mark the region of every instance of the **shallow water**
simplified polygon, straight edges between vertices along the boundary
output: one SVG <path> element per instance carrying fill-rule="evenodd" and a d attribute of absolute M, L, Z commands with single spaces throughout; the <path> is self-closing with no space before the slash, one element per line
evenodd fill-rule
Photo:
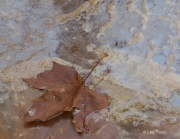
<path fill-rule="evenodd" d="M 104 0 L 33 0 L 10 0 L 12 1 L 1 0 L 0 11 L 0 114 L 0 139 L 17 139 L 21 138 L 28 139 L 56 139 L 60 138 L 64 139 L 89 138 L 102 139 L 100 138 L 111 139 L 127 138 L 136 139 L 157 139 L 161 138 L 166 139 L 180 138 L 179 129 L 180 125 L 179 120 L 180 111 L 179 106 L 180 98 L 179 94 L 180 90 L 180 65 L 179 61 L 180 57 L 179 48 L 180 32 L 179 28 L 180 2 L 172 0 Z M 100 57 L 102 53 L 108 53 L 109 56 L 100 63 L 92 75 L 97 77 L 92 77 L 86 82 L 90 87 L 108 95 L 111 103 L 108 108 L 92 114 L 88 117 L 89 126 L 91 129 L 88 134 L 78 134 L 75 130 L 71 122 L 72 118 L 71 113 L 65 113 L 46 122 L 35 122 L 27 124 L 20 117 L 32 106 L 32 100 L 45 92 L 33 89 L 22 82 L 21 78 L 27 78 L 34 77 L 39 73 L 52 67 L 52 60 L 62 64 L 75 67 L 81 75 L 86 75 Z M 173 98 L 168 100 L 174 92 Z"/>
<path fill-rule="evenodd" d="M 1 113 L 0 118 L 0 133 L 1 139 L 20 139 L 18 138 L 27 139 L 60 139 L 78 139 L 80 138 L 85 139 L 90 139 L 94 138 L 99 139 L 103 138 L 108 139 L 118 139 L 122 138 L 141 139 L 156 139 L 160 138 L 167 139 L 172 139 L 179 138 L 178 130 L 180 126 L 180 123 L 176 121 L 174 124 L 167 121 L 162 121 L 158 126 L 153 125 L 153 122 L 158 121 L 163 118 L 164 114 L 156 110 L 146 108 L 143 111 L 139 104 L 133 103 L 133 98 L 137 98 L 136 93 L 131 90 L 118 86 L 113 85 L 106 81 L 101 81 L 101 78 L 90 77 L 86 83 L 90 87 L 108 95 L 111 99 L 111 103 L 109 107 L 100 111 L 90 115 L 87 119 L 90 132 L 82 134 L 83 133 L 77 133 L 71 121 L 72 119 L 72 113 L 67 112 L 52 119 L 46 122 L 39 122 L 25 123 L 20 117 L 31 107 L 33 99 L 41 95 L 45 92 L 34 89 L 29 86 L 27 90 L 16 93 L 14 92 L 9 92 L 8 97 L 4 96 L 5 100 L 1 101 L 0 108 Z M 120 100 L 122 107 L 126 108 L 120 111 L 120 104 L 116 102 Z M 173 113 L 169 115 L 169 121 L 174 116 Z M 141 115 L 146 113 L 146 118 Z M 131 100 L 132 102 L 131 107 L 129 104 Z M 126 116 L 122 114 L 127 113 Z M 147 118 L 149 116 L 152 118 Z M 3 95 L 3 92 L 0 94 Z M 136 122 L 136 124 L 133 123 Z"/>

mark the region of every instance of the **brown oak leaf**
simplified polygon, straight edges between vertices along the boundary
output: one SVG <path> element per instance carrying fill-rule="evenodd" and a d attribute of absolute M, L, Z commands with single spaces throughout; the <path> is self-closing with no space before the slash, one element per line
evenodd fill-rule
<path fill-rule="evenodd" d="M 34 101 L 33 99 L 33 105 L 30 110 L 26 112 L 22 119 L 27 122 L 36 121 L 45 121 L 51 119 L 52 117 L 65 111 L 71 111 L 75 109 L 79 111 L 78 112 L 74 117 L 73 121 L 72 121 L 75 127 L 77 132 L 88 132 L 88 125 L 85 124 L 85 119 L 87 115 L 96 110 L 100 110 L 108 106 L 109 104 L 107 96 L 100 93 L 85 86 L 85 81 L 78 73 L 74 68 L 59 64 L 55 62 L 53 62 L 53 68 L 50 70 L 46 70 L 43 72 L 37 75 L 37 78 L 33 78 L 25 79 L 22 80 L 28 83 L 35 88 L 40 89 L 47 90 L 47 92 L 38 98 L 37 97 Z M 86 79 L 87 79 L 93 70 L 89 73 L 89 74 Z M 98 64 L 106 55 L 97 63 Z"/>

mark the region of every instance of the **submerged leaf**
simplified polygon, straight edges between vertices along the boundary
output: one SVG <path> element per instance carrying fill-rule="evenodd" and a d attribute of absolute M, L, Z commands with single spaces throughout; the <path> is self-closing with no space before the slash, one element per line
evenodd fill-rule
<path fill-rule="evenodd" d="M 73 122 L 77 132 L 88 132 L 88 125 L 85 125 L 85 119 L 87 115 L 96 110 L 100 110 L 108 106 L 109 104 L 107 96 L 104 95 L 94 90 L 90 89 L 84 85 L 84 81 L 79 75 L 77 71 L 73 68 L 59 64 L 55 62 L 53 62 L 53 67 L 51 70 L 47 70 L 42 73 L 38 74 L 36 78 L 22 79 L 26 82 L 33 86 L 34 88 L 47 90 L 47 93 L 34 100 L 33 101 L 33 105 L 31 109 L 22 117 L 26 122 L 37 121 L 37 120 L 44 121 L 45 121 L 52 118 L 52 117 L 65 111 L 71 111 L 75 109 L 79 110 L 79 114 L 78 112 L 74 117 Z"/>

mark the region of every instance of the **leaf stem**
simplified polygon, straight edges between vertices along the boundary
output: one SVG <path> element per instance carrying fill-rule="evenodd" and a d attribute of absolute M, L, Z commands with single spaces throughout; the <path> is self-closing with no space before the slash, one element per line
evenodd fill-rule
<path fill-rule="evenodd" d="M 108 56 L 107 52 L 106 54 L 105 52 L 104 54 L 101 58 L 95 65 L 92 69 L 91 71 L 86 77 L 83 82 L 84 84 L 85 82 L 94 70 L 97 66 L 103 59 L 104 58 Z"/>

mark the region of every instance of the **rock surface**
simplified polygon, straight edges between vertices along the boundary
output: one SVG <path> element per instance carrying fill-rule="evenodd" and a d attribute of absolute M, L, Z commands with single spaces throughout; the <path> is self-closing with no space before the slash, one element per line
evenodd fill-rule
<path fill-rule="evenodd" d="M 180 90 L 180 29 L 179 25 L 180 21 L 179 17 L 180 13 L 180 2 L 176 0 L 76 0 L 70 0 L 66 1 L 62 0 L 13 0 L 9 1 L 5 0 L 0 0 L 1 3 L 0 8 L 0 107 L 2 115 L 0 117 L 1 129 L 2 138 L 27 138 L 27 130 L 23 128 L 22 124 L 16 115 L 23 114 L 20 110 L 26 111 L 30 102 L 29 97 L 33 95 L 22 93 L 29 88 L 20 78 L 25 78 L 34 77 L 39 73 L 52 67 L 52 61 L 75 67 L 79 72 L 83 76 L 87 74 L 101 55 L 105 52 L 109 55 L 97 68 L 92 75 L 100 80 L 92 83 L 91 87 L 92 86 L 106 93 L 113 98 L 112 101 L 110 113 L 104 112 L 104 120 L 117 123 L 120 122 L 126 130 L 117 131 L 117 138 L 126 132 L 129 137 L 133 137 L 135 132 L 127 129 L 130 125 L 131 127 L 148 124 L 149 127 L 156 125 L 159 131 L 164 129 L 160 128 L 160 123 L 168 123 L 165 130 L 169 131 L 172 123 L 178 123 L 180 98 L 178 93 Z M 10 136 L 7 133 L 15 127 L 14 122 L 25 132 L 14 131 L 14 135 Z M 180 137 L 176 129 L 170 134 L 162 137 L 171 138 L 173 133 L 177 133 L 174 137 Z M 129 90 L 131 98 L 127 94 L 121 99 L 124 89 Z M 146 138 L 142 130 L 137 133 L 139 138 Z M 41 137 L 49 138 L 53 137 L 53 132 L 52 135 L 43 136 Z M 154 134 L 160 138 L 162 134 Z M 113 124 L 113 128 L 118 128 Z M 166 116 L 162 119 L 163 114 Z M 109 86 L 110 90 L 105 86 Z M 16 113 L 14 109 L 18 109 Z M 88 83 L 91 83 L 91 79 Z"/>

